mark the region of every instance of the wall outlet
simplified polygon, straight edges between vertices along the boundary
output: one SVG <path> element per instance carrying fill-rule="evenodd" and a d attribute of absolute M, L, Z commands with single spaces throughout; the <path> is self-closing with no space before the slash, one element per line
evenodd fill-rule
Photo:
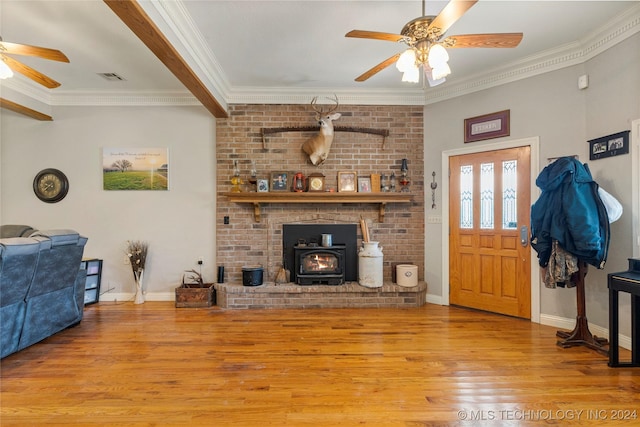
<path fill-rule="evenodd" d="M 204 260 L 202 256 L 200 256 L 197 261 L 198 266 L 199 265 L 203 265 L 204 261 Z"/>

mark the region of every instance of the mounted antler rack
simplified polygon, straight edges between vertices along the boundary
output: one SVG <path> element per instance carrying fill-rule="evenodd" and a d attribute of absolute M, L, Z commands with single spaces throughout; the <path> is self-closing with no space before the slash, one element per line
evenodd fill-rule
<path fill-rule="evenodd" d="M 266 135 L 287 132 L 318 132 L 318 126 L 296 126 L 294 127 L 262 128 L 261 129 L 263 148 L 266 148 Z M 379 135 L 383 137 L 383 149 L 386 138 L 389 136 L 389 129 L 376 129 L 356 127 L 346 127 L 336 126 L 333 131 L 339 132 L 343 132 L 364 133 L 368 134 Z"/>

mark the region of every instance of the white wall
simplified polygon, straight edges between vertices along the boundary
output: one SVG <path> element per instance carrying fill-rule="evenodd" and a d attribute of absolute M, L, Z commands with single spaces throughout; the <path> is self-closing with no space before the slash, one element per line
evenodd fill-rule
<path fill-rule="evenodd" d="M 589 164 L 594 179 L 622 203 L 627 214 L 611 226 L 612 233 L 609 257 L 604 271 L 591 266 L 586 279 L 587 313 L 589 321 L 606 328 L 608 324 L 608 307 L 607 274 L 627 269 L 627 258 L 632 255 L 631 203 L 632 199 L 630 174 L 631 156 L 626 155 L 589 162 L 589 147 L 588 140 L 630 129 L 632 120 L 640 116 L 640 33 L 630 38 L 585 63 L 425 107 L 425 181 L 430 181 L 431 171 L 435 171 L 439 180 L 446 179 L 446 171 L 441 171 L 441 151 L 464 147 L 463 122 L 467 118 L 507 109 L 511 111 L 511 133 L 509 137 L 472 143 L 478 145 L 538 136 L 540 140 L 540 164 L 532 166 L 540 171 L 547 165 L 547 158 L 577 154 L 580 160 Z M 430 301 L 442 296 L 442 278 L 441 225 L 426 223 L 426 242 L 425 279 L 429 285 Z M 552 290 L 541 287 L 541 312 L 549 318 L 575 319 L 576 313 L 575 291 L 559 289 Z M 622 296 L 621 313 L 621 331 L 629 336 L 629 301 Z M 590 87 L 580 91 L 577 86 L 578 76 L 589 74 Z M 439 202 L 436 210 L 426 207 L 426 217 L 441 215 L 443 205 Z M 438 189 L 437 200 L 442 202 L 442 195 Z M 532 194 L 533 203 L 539 194 Z"/>
<path fill-rule="evenodd" d="M 102 290 L 114 289 L 102 296 L 101 300 L 130 299 L 135 288 L 130 266 L 124 264 L 126 240 L 144 240 L 149 242 L 149 254 L 144 283 L 148 292 L 148 299 L 173 299 L 175 287 L 180 283 L 183 271 L 196 268 L 199 256 L 204 258 L 203 273 L 205 280 L 215 281 L 215 194 L 215 120 L 203 107 L 58 107 L 53 110 L 54 122 L 40 122 L 3 109 L 1 117 L 1 176 L 0 223 L 28 224 L 38 229 L 72 228 L 89 238 L 84 255 L 104 259 Z M 103 147 L 169 147 L 169 191 L 102 191 L 102 151 Z M 70 189 L 66 198 L 55 204 L 42 203 L 32 192 L 32 182 L 36 172 L 48 167 L 61 169 L 70 179 Z"/>
<path fill-rule="evenodd" d="M 627 40 L 615 48 L 605 51 L 589 63 L 588 71 L 590 84 L 586 92 L 587 96 L 586 109 L 586 135 L 588 140 L 631 129 L 631 124 L 634 119 L 640 118 L 640 33 Z M 632 198 L 632 184 L 631 175 L 632 155 L 628 154 L 589 162 L 590 169 L 595 180 L 607 191 L 619 200 L 623 206 L 624 212 L 621 218 L 611 225 L 611 243 L 607 264 L 604 270 L 591 269 L 586 279 L 588 285 L 586 295 L 587 312 L 590 321 L 600 325 L 608 325 L 608 290 L 606 285 L 608 273 L 626 270 L 628 266 L 627 259 L 633 255 Z M 624 316 L 621 320 L 621 332 L 629 331 L 630 323 L 628 316 L 630 309 L 630 301 L 627 294 L 622 294 L 620 309 Z"/>

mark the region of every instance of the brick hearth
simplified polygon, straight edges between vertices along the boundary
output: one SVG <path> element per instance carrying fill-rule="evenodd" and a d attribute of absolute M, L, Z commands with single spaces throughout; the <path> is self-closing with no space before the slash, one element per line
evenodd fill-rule
<path fill-rule="evenodd" d="M 417 286 L 409 288 L 386 282 L 381 288 L 368 288 L 361 286 L 356 282 L 350 282 L 337 286 L 317 285 L 303 286 L 292 283 L 281 284 L 269 283 L 254 287 L 246 286 L 239 284 L 215 284 L 217 305 L 222 308 L 235 309 L 280 308 L 346 308 L 350 307 L 367 308 L 377 308 L 384 307 L 399 308 L 418 307 L 425 304 L 427 287 L 426 282 L 419 282 Z"/>

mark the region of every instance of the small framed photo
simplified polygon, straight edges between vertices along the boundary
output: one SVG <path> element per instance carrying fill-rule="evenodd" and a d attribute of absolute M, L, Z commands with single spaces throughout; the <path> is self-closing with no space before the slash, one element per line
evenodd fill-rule
<path fill-rule="evenodd" d="M 368 193 L 372 191 L 371 177 L 359 177 L 357 178 L 358 186 L 358 192 Z"/>
<path fill-rule="evenodd" d="M 267 179 L 258 179 L 257 182 L 257 192 L 269 192 L 269 180 Z"/>
<path fill-rule="evenodd" d="M 629 135 L 630 131 L 624 131 L 618 133 L 595 139 L 587 141 L 590 145 L 590 160 L 595 160 L 629 153 Z"/>
<path fill-rule="evenodd" d="M 357 192 L 356 184 L 357 176 L 355 172 L 338 172 L 338 192 Z"/>
<path fill-rule="evenodd" d="M 289 172 L 285 171 L 277 171 L 271 172 L 270 179 L 270 191 L 276 192 L 279 191 L 289 191 L 291 186 L 290 180 L 290 176 Z"/>

